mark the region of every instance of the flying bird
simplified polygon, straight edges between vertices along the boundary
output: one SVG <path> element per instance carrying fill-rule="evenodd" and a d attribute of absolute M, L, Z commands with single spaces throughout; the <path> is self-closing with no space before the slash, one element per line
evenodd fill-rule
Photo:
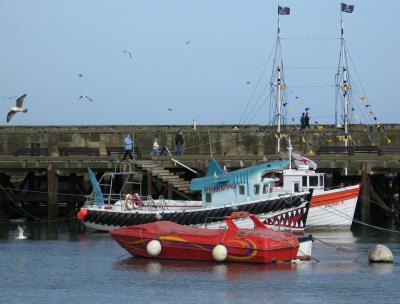
<path fill-rule="evenodd" d="M 130 51 L 126 50 L 125 50 L 121 53 L 127 53 L 128 54 L 130 59 L 132 58 L 132 55 Z"/>
<path fill-rule="evenodd" d="M 172 108 L 168 108 L 168 111 L 173 111 L 173 109 Z"/>
<path fill-rule="evenodd" d="M 16 239 L 26 239 L 26 236 L 24 236 L 24 231 L 22 227 L 18 225 L 18 237 L 17 235 Z"/>
<path fill-rule="evenodd" d="M 79 77 L 83 77 L 83 74 L 78 74 Z"/>
<path fill-rule="evenodd" d="M 81 99 L 86 99 L 91 102 L 93 102 L 93 98 L 89 97 L 91 96 L 83 95 L 82 95 L 78 98 Z"/>
<path fill-rule="evenodd" d="M 191 40 L 187 40 L 186 42 L 185 40 L 185 45 L 187 45 L 191 43 Z"/>
<path fill-rule="evenodd" d="M 24 108 L 23 107 L 23 102 L 26 96 L 26 94 L 25 94 L 21 96 L 16 100 L 16 104 L 15 106 L 10 108 L 11 111 L 8 112 L 7 117 L 7 124 L 17 112 L 21 112 L 26 113 L 28 110 Z"/>
<path fill-rule="evenodd" d="M 246 84 L 250 84 L 252 82 L 248 81 L 247 80 Z"/>

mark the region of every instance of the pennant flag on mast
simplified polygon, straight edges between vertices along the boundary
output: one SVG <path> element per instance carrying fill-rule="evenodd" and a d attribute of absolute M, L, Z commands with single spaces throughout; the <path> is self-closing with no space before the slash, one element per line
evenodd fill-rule
<path fill-rule="evenodd" d="M 288 7 L 278 6 L 278 15 L 290 15 L 290 8 Z"/>
<path fill-rule="evenodd" d="M 348 5 L 344 3 L 341 3 L 341 11 L 348 13 L 352 13 L 354 9 L 354 5 Z"/>

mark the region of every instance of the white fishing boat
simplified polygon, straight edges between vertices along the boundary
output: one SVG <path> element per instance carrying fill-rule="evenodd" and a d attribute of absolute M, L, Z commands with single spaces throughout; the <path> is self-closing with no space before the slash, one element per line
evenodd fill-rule
<path fill-rule="evenodd" d="M 349 186 L 341 186 L 329 189 L 325 188 L 325 173 L 319 173 L 315 171 L 317 167 L 316 163 L 309 159 L 293 153 L 293 159 L 296 167 L 294 168 L 290 165 L 288 169 L 270 171 L 266 175 L 271 178 L 276 178 L 278 181 L 274 183 L 274 187 L 273 191 L 277 193 L 290 193 L 294 194 L 312 189 L 313 193 L 307 221 L 307 228 L 350 228 L 352 223 L 356 207 L 360 189 L 360 184 Z M 292 159 L 291 147 L 289 147 L 289 159 Z"/>

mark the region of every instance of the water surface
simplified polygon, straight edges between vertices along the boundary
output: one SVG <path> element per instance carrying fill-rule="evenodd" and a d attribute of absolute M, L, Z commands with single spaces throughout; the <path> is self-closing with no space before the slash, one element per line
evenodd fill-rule
<path fill-rule="evenodd" d="M 83 233 L 74 222 L 55 225 L 22 223 L 28 239 L 16 240 L 17 224 L 0 224 L 0 296 L 3 303 L 251 303 L 397 303 L 400 296 L 398 285 L 400 269 L 400 235 L 367 228 L 355 231 L 334 231 L 328 232 L 316 231 L 312 233 L 319 241 L 314 242 L 313 255 L 319 262 L 303 264 L 278 264 L 270 265 L 226 264 L 186 261 L 165 261 L 142 259 L 131 257 L 111 239 L 107 233 Z M 391 247 L 395 257 L 395 264 L 368 264 L 368 251 L 377 242 Z"/>

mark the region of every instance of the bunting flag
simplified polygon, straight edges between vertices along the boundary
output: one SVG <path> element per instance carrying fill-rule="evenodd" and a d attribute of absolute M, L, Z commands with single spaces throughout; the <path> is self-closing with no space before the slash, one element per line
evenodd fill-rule
<path fill-rule="evenodd" d="M 342 12 L 351 13 L 354 11 L 354 5 L 348 5 L 344 3 L 341 3 L 341 10 Z"/>
<path fill-rule="evenodd" d="M 278 6 L 278 15 L 290 15 L 290 8 L 288 7 Z"/>

